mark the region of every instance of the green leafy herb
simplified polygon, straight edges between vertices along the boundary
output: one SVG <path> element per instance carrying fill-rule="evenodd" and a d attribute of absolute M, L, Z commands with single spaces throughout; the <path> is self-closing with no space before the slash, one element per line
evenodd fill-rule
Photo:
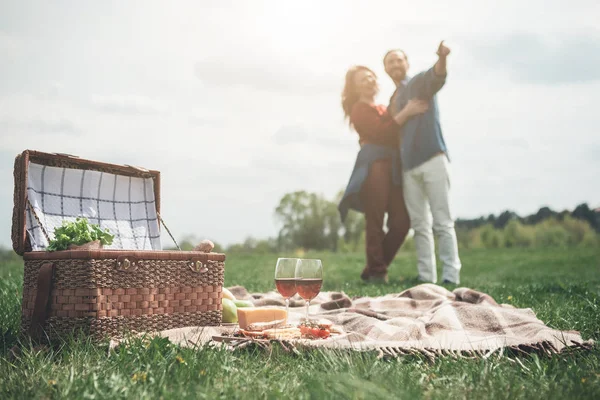
<path fill-rule="evenodd" d="M 68 246 L 72 244 L 77 245 L 81 245 L 93 241 L 100 240 L 103 245 L 108 245 L 112 244 L 114 236 L 110 234 L 108 229 L 102 230 L 97 224 L 90 224 L 86 218 L 78 218 L 73 222 L 63 221 L 62 226 L 55 228 L 54 233 L 55 238 L 51 240 L 47 249 L 49 251 L 53 251 L 66 250 Z"/>

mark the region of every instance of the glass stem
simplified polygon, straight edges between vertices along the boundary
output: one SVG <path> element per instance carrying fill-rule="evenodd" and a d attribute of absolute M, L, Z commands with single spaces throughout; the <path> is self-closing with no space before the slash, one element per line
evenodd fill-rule
<path fill-rule="evenodd" d="M 309 312 L 310 300 L 307 300 L 306 303 L 306 319 L 308 322 L 309 318 Z"/>
<path fill-rule="evenodd" d="M 286 324 L 288 323 L 289 319 L 289 298 L 287 298 L 285 299 L 286 307 Z"/>

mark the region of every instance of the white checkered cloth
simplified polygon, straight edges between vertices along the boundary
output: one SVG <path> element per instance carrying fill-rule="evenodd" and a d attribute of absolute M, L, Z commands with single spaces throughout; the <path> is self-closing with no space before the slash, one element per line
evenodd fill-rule
<path fill-rule="evenodd" d="M 90 223 L 97 224 L 103 229 L 107 229 L 115 236 L 112 245 L 103 247 L 107 249 L 143 250 L 161 250 L 159 223 L 157 217 L 153 182 L 152 178 L 136 178 L 95 171 L 46 166 L 29 163 L 27 195 L 36 214 L 51 239 L 54 238 L 54 229 L 62 225 L 63 221 L 73 221 L 78 217 L 86 217 Z M 49 245 L 28 204 L 26 210 L 26 227 L 33 250 L 43 250 Z"/>

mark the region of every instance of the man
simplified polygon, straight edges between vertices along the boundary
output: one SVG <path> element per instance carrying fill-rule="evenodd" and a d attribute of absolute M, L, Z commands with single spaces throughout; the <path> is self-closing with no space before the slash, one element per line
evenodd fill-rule
<path fill-rule="evenodd" d="M 406 54 L 401 50 L 390 50 L 384 57 L 385 70 L 395 83 L 397 88 L 390 100 L 390 110 L 395 113 L 402 109 L 410 99 L 420 99 L 429 101 L 429 108 L 426 112 L 407 121 L 401 130 L 400 152 L 402 161 L 404 194 L 406 204 L 412 227 L 415 233 L 414 237 L 418 260 L 419 280 L 437 283 L 437 275 L 433 233 L 438 237 L 439 256 L 443 266 L 443 282 L 459 284 L 461 264 L 459 257 L 453 217 L 450 211 L 449 196 L 450 186 L 447 149 L 441 130 L 436 94 L 445 85 L 446 75 L 446 60 L 451 51 L 442 41 L 437 50 L 438 60 L 432 68 L 411 78 L 407 77 L 409 65 Z"/>

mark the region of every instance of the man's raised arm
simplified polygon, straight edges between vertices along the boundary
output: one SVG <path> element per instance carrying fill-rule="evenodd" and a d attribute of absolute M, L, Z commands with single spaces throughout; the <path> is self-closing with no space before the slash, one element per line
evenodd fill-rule
<path fill-rule="evenodd" d="M 431 98 L 445 85 L 447 71 L 446 68 L 446 61 L 447 57 L 450 52 L 449 48 L 445 46 L 443 40 L 439 46 L 437 52 L 438 56 L 438 60 L 434 66 L 428 70 L 420 73 L 412 79 L 413 83 L 414 93 L 417 97 L 426 100 Z"/>
<path fill-rule="evenodd" d="M 445 77 L 447 73 L 446 65 L 446 61 L 447 57 L 450 53 L 450 49 L 444 45 L 444 41 L 441 41 L 437 51 L 438 59 L 434 67 L 435 74 L 439 77 Z"/>

